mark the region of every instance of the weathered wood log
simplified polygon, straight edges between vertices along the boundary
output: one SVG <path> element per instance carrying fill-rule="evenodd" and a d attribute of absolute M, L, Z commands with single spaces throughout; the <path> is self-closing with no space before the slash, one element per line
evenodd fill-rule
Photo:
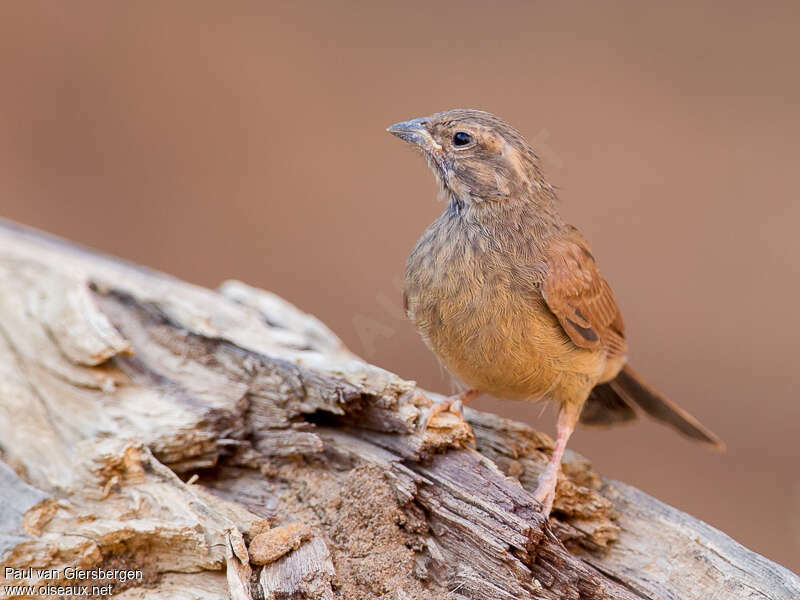
<path fill-rule="evenodd" d="M 423 435 L 418 428 L 428 409 L 413 383 L 362 361 L 319 321 L 269 293 L 230 281 L 214 292 L 7 223 L 0 228 L 0 450 L 0 561 L 4 585 L 34 586 L 39 597 L 58 597 L 57 586 L 70 586 L 73 597 L 166 598 L 481 599 L 800 599 L 800 578 L 708 526 L 624 484 L 600 478 L 585 459 L 569 453 L 551 520 L 544 519 L 531 492 L 552 448 L 552 440 L 524 425 L 467 409 L 465 422 L 448 412 L 437 416 Z M 27 591 L 3 587 L 7 597 L 26 597 Z"/>

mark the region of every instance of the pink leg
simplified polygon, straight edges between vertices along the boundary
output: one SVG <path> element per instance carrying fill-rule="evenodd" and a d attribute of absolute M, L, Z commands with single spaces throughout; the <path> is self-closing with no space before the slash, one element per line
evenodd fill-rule
<path fill-rule="evenodd" d="M 423 423 L 422 428 L 423 433 L 427 429 L 432 419 L 441 412 L 449 411 L 454 412 L 461 416 L 462 405 L 480 394 L 480 392 L 476 390 L 471 389 L 450 397 L 447 400 L 433 404 Z"/>
<path fill-rule="evenodd" d="M 551 460 L 544 471 L 540 476 L 539 483 L 534 495 L 543 505 L 543 513 L 549 516 L 553 504 L 558 477 L 561 467 L 561 461 L 568 441 L 576 425 L 580 412 L 580 407 L 569 404 L 561 407 L 558 417 L 557 426 L 557 437 Z"/>

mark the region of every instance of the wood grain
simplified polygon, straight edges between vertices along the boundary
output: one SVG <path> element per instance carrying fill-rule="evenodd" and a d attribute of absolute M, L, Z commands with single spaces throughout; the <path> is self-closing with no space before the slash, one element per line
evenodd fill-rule
<path fill-rule="evenodd" d="M 269 293 L 233 281 L 210 291 L 7 223 L 0 228 L 0 430 L 0 563 L 17 568 L 128 568 L 142 570 L 142 579 L 113 583 L 115 598 L 443 598 L 798 599 L 799 577 L 744 548 L 720 532 L 624 484 L 600 478 L 583 457 L 568 452 L 552 519 L 545 521 L 531 492 L 553 446 L 550 439 L 526 426 L 476 411 L 464 411 L 469 425 L 448 412 L 437 416 L 423 436 L 417 429 L 428 408 L 413 383 L 358 359 L 322 323 Z M 267 565 L 251 565 L 248 548 L 256 534 L 297 522 L 312 532 Z M 0 583 L 35 583 L 31 578 L 10 576 Z"/>

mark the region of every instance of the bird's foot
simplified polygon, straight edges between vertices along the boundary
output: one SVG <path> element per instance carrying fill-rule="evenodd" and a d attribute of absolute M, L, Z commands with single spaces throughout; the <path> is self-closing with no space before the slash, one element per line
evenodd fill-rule
<path fill-rule="evenodd" d="M 573 431 L 580 412 L 580 404 L 568 404 L 561 407 L 558 418 L 557 435 L 552 456 L 545 470 L 540 476 L 538 486 L 534 494 L 535 498 L 543 504 L 543 514 L 549 517 L 554 502 L 559 473 L 561 472 L 561 461 L 569 438 Z"/>
<path fill-rule="evenodd" d="M 558 479 L 558 468 L 551 469 L 552 462 L 540 476 L 537 488 L 534 493 L 534 498 L 543 505 L 542 511 L 545 516 L 549 516 L 553 506 Z"/>
<path fill-rule="evenodd" d="M 425 418 L 422 422 L 421 431 L 426 431 L 434 417 L 443 412 L 449 412 L 454 414 L 463 420 L 463 416 L 462 412 L 463 404 L 480 394 L 477 390 L 468 390 L 459 394 L 452 396 L 441 402 L 434 402 L 417 390 L 414 395 L 411 401 L 418 405 L 423 405 L 428 407 L 428 412 Z"/>

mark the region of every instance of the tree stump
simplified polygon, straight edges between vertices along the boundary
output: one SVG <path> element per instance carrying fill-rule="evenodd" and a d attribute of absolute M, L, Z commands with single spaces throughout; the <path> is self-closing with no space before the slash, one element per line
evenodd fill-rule
<path fill-rule="evenodd" d="M 233 281 L 211 291 L 8 223 L 0 227 L 0 537 L 5 597 L 269 599 L 686 599 L 799 599 L 800 579 L 705 524 L 625 484 L 600 477 L 583 457 L 568 452 L 551 520 L 544 519 L 531 493 L 552 449 L 552 440 L 527 426 L 467 408 L 464 420 L 445 412 L 423 434 L 418 429 L 429 408 L 413 382 L 360 360 L 322 323 L 270 293 Z"/>

